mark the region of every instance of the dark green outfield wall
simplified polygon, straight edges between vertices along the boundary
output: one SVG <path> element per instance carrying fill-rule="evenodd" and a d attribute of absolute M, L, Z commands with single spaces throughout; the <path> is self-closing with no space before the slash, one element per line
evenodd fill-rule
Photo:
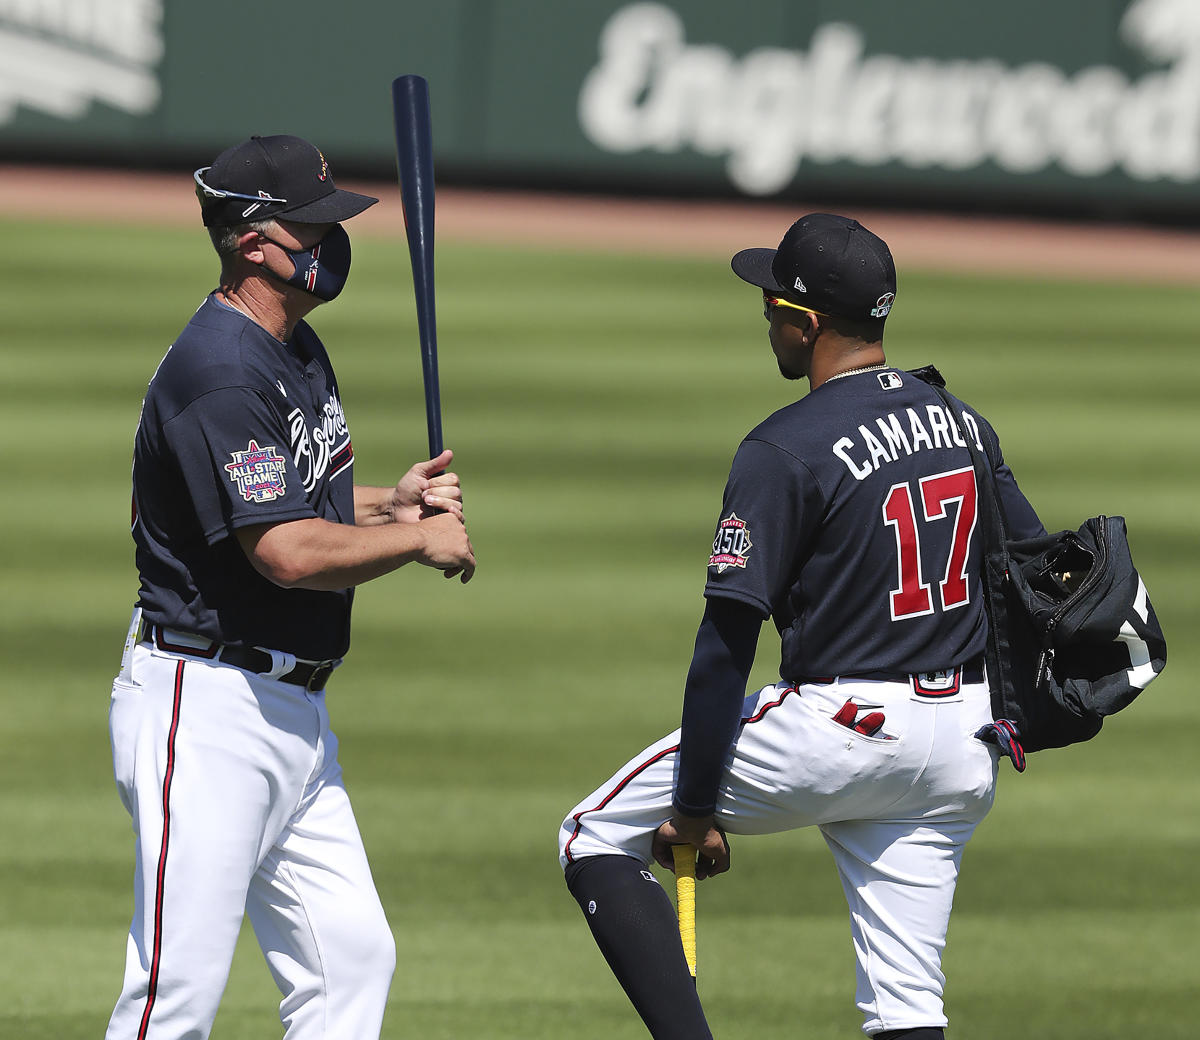
<path fill-rule="evenodd" d="M 398 3 L 315 0 L 0 0 L 0 155 L 21 158 L 75 157 L 144 163 L 206 162 L 220 147 L 252 132 L 296 132 L 317 141 L 339 168 L 377 174 L 394 168 L 388 84 L 395 75 L 416 71 L 431 81 L 438 174 L 450 179 L 766 196 L 842 197 L 1168 217 L 1200 219 L 1200 4 L 1190 0 L 1011 0 L 993 5 L 957 0 L 669 0 L 635 3 L 616 0 L 432 0 Z"/>

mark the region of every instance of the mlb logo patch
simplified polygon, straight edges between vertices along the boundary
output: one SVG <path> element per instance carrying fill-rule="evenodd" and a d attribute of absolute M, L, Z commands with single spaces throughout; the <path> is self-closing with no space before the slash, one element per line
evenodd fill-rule
<path fill-rule="evenodd" d="M 257 503 L 269 502 L 282 496 L 286 490 L 285 474 L 286 460 L 278 454 L 276 446 L 261 447 L 251 438 L 245 451 L 235 451 L 231 453 L 232 462 L 224 467 L 245 501 Z"/>
<path fill-rule="evenodd" d="M 895 372 L 885 372 L 878 375 L 878 380 L 880 385 L 883 390 L 895 390 L 900 388 L 903 384 L 902 376 Z"/>
<path fill-rule="evenodd" d="M 719 574 L 731 567 L 745 568 L 752 544 L 747 523 L 733 513 L 720 521 L 713 544 L 713 550 L 707 566 L 716 568 Z"/>

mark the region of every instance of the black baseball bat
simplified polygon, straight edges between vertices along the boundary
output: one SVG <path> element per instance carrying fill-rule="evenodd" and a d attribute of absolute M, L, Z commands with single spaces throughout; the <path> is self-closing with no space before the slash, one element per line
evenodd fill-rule
<path fill-rule="evenodd" d="M 417 75 L 404 75 L 392 80 L 392 93 L 398 176 L 413 277 L 422 365 L 430 458 L 437 457 L 443 449 L 438 371 L 434 275 L 434 228 L 435 206 L 431 116 L 427 80 Z"/>

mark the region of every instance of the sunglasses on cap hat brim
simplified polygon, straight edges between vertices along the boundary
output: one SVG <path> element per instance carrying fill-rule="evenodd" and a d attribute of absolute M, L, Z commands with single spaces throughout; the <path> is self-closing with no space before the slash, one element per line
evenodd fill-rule
<path fill-rule="evenodd" d="M 255 195 L 230 191 L 213 187 L 204 182 L 203 175 L 213 167 L 205 166 L 194 171 L 194 180 L 196 184 L 196 192 L 202 204 L 207 200 L 212 201 L 227 199 L 238 199 L 264 203 L 287 204 L 288 200 L 284 198 L 273 197 L 262 191 Z"/>
<path fill-rule="evenodd" d="M 205 166 L 194 171 L 195 190 L 203 211 L 210 212 L 219 209 L 219 204 L 228 200 L 244 200 L 264 206 L 281 206 L 285 209 L 273 209 L 259 214 L 258 218 L 278 217 L 296 223 L 337 223 L 353 217 L 377 202 L 377 198 L 337 188 L 326 195 L 308 202 L 292 204 L 288 198 L 272 195 L 260 189 L 256 195 L 212 187 L 203 176 L 213 167 Z M 240 222 L 237 218 L 219 221 L 225 225 L 236 224 Z M 249 219 L 250 211 L 241 213 L 241 219 Z"/>

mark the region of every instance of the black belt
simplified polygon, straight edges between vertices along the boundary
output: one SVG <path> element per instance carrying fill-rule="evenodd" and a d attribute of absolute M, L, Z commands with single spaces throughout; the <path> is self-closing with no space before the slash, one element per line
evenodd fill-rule
<path fill-rule="evenodd" d="M 195 647 L 172 640 L 170 631 L 160 626 L 143 621 L 138 634 L 138 642 L 153 642 L 160 650 L 217 661 L 258 674 L 269 675 L 276 669 L 273 658 L 269 652 L 251 647 L 243 647 L 213 643 L 208 647 Z M 309 692 L 317 692 L 323 689 L 335 668 L 342 662 L 339 658 L 319 661 L 298 661 L 292 669 L 274 677 L 283 682 L 303 687 Z"/>
<path fill-rule="evenodd" d="M 961 674 L 961 683 L 976 684 L 984 682 L 984 659 L 980 657 L 951 668 L 919 673 L 910 673 L 886 670 L 860 672 L 832 677 L 809 677 L 793 680 L 797 685 L 825 685 L 840 679 L 896 682 L 913 682 L 920 683 L 928 677 L 940 674 L 948 674 L 957 670 Z"/>
<path fill-rule="evenodd" d="M 323 689 L 335 668 L 340 663 L 337 659 L 312 662 L 299 662 L 289 671 L 276 677 L 279 681 L 303 687 L 309 692 L 316 692 Z M 272 673 L 274 665 L 270 654 L 253 648 L 230 646 L 223 646 L 219 655 L 221 661 L 242 669 L 260 674 Z"/>

